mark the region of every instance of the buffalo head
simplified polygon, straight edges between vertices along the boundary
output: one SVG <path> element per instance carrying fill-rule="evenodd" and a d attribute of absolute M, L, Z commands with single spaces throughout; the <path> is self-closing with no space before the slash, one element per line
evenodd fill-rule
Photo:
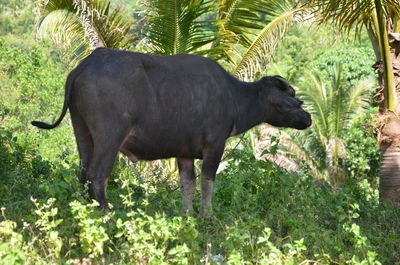
<path fill-rule="evenodd" d="M 274 126 L 281 127 L 287 127 L 302 130 L 307 128 L 312 125 L 311 115 L 301 108 L 303 102 L 295 97 L 295 89 L 289 84 L 287 80 L 280 76 L 263 77 L 259 82 L 261 98 L 268 109 L 267 112 L 266 122 Z"/>

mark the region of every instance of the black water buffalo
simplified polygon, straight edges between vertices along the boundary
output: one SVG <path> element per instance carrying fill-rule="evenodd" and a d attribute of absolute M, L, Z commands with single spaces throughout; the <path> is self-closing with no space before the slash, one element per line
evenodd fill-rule
<path fill-rule="evenodd" d="M 104 48 L 98 48 L 78 65 L 69 75 L 66 82 L 64 104 L 61 115 L 53 125 L 35 121 L 31 124 L 44 129 L 51 129 L 58 126 L 69 108 L 81 160 L 81 183 L 89 182 L 90 197 L 96 199 L 104 208 L 108 207 L 105 195 L 107 180 L 119 151 L 134 161 L 149 160 L 177 157 L 183 198 L 183 210 L 192 211 L 192 198 L 195 188 L 194 159 L 203 159 L 201 175 L 201 215 L 207 217 L 211 210 L 211 201 L 213 185 L 217 169 L 228 137 L 242 133 L 256 125 L 265 122 L 275 126 L 305 129 L 311 125 L 311 116 L 301 108 L 302 102 L 295 98 L 295 91 L 284 78 L 277 76 L 265 77 L 258 81 L 249 83 L 240 81 L 232 76 L 213 60 L 194 55 L 158 56 Z"/>

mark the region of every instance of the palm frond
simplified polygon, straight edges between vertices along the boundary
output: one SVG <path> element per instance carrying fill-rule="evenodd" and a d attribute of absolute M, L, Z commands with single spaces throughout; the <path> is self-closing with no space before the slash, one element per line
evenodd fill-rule
<path fill-rule="evenodd" d="M 37 30 L 37 34 L 42 37 L 48 39 L 57 45 L 62 45 L 68 48 L 72 46 L 72 43 L 79 41 L 73 39 L 77 36 L 81 36 L 84 34 L 83 29 L 80 25 L 79 18 L 75 16 L 70 15 L 69 11 L 60 9 L 52 12 L 43 17 Z M 72 31 L 76 31 L 76 34 L 72 34 Z M 80 34 L 77 34 L 79 30 L 80 30 Z"/>
<path fill-rule="evenodd" d="M 335 63 L 333 70 L 332 86 L 331 88 L 332 98 L 331 100 L 333 109 L 331 117 L 332 117 L 332 124 L 334 125 L 330 134 L 330 136 L 339 137 L 340 127 L 341 129 L 345 108 L 347 98 L 346 97 L 346 93 L 343 86 L 341 78 L 341 64 Z"/>
<path fill-rule="evenodd" d="M 323 0 L 312 0 L 311 3 L 313 3 L 317 9 L 317 12 L 320 16 L 320 22 L 332 21 L 336 24 L 343 29 L 348 30 L 354 27 L 358 30 L 360 30 L 364 24 L 365 21 L 371 20 L 374 10 L 375 5 L 373 0 L 343 0 L 339 1 Z"/>
<path fill-rule="evenodd" d="M 144 4 L 148 7 L 145 19 L 145 26 L 144 28 L 145 38 L 142 43 L 155 53 L 164 55 L 168 55 L 182 53 L 200 53 L 197 49 L 215 40 L 215 36 L 213 32 L 209 30 L 211 22 L 199 19 L 213 8 L 213 1 L 209 0 L 149 0 Z"/>
<path fill-rule="evenodd" d="M 374 79 L 370 78 L 371 79 L 366 79 L 361 81 L 349 90 L 349 101 L 347 105 L 347 109 L 346 111 L 348 115 L 349 119 L 355 118 L 353 117 L 358 114 L 360 110 L 363 110 L 369 106 L 369 99 L 370 99 L 367 92 L 372 90 L 376 85 L 376 81 Z"/>
<path fill-rule="evenodd" d="M 384 9 L 386 16 L 389 19 L 393 17 L 390 13 L 400 15 L 400 1 L 396 0 L 382 0 L 378 1 L 374 0 L 343 0 L 339 1 L 325 0 L 312 0 L 310 1 L 316 8 L 316 12 L 320 14 L 320 22 L 332 21 L 338 25 L 341 28 L 348 31 L 354 27 L 358 33 L 362 27 L 372 21 L 375 14 L 375 9 L 379 4 L 379 8 Z"/>
<path fill-rule="evenodd" d="M 323 146 L 326 144 L 326 137 L 329 133 L 331 124 L 330 125 L 329 118 L 330 105 L 329 98 L 329 93 L 326 88 L 320 80 L 318 76 L 314 74 L 306 73 L 305 75 L 310 84 L 300 89 L 298 93 L 300 98 L 305 102 L 304 106 L 307 111 L 310 112 L 313 118 L 313 127 L 317 134 Z"/>
<path fill-rule="evenodd" d="M 307 80 L 309 81 L 309 85 L 299 89 L 299 94 L 301 98 L 305 103 L 305 108 L 313 115 L 313 126 L 314 128 L 325 142 L 329 139 L 335 137 L 341 137 L 343 130 L 345 124 L 354 117 L 360 108 L 368 106 L 368 95 L 366 92 L 374 85 L 373 81 L 369 79 L 362 81 L 358 84 L 351 87 L 347 87 L 341 77 L 341 67 L 337 63 L 333 68 L 332 82 L 330 86 L 324 86 L 315 74 L 306 73 L 305 75 Z"/>
<path fill-rule="evenodd" d="M 270 21 L 269 16 L 273 15 L 276 10 L 272 5 L 273 1 L 267 1 L 263 0 L 259 1 L 247 0 L 221 0 L 219 5 L 218 16 L 217 15 L 218 29 L 219 33 L 223 35 L 230 35 L 236 37 L 232 39 L 227 39 L 227 41 L 231 41 L 238 42 L 243 45 L 247 46 L 251 44 L 251 41 L 246 34 L 253 34 L 251 29 L 256 29 L 260 30 L 263 28 L 263 24 L 266 24 Z"/>
<path fill-rule="evenodd" d="M 272 52 L 275 50 L 278 43 L 283 37 L 292 21 L 295 14 L 303 10 L 302 8 L 287 11 L 274 19 L 268 24 L 261 31 L 255 38 L 250 45 L 244 55 L 239 55 L 239 62 L 234 66 L 233 74 L 244 80 L 250 80 L 256 78 L 259 73 L 263 73 L 266 66 L 271 62 Z"/>
<path fill-rule="evenodd" d="M 369 98 L 367 91 L 373 87 L 375 83 L 370 79 L 362 80 L 357 84 L 351 87 L 346 87 L 341 79 L 340 74 L 341 68 L 339 64 L 334 67 L 334 72 L 332 86 L 332 98 L 330 101 L 332 102 L 333 110 L 331 116 L 332 124 L 334 124 L 334 129 L 329 135 L 329 137 L 342 137 L 344 131 L 343 129 L 345 124 L 347 123 L 359 113 L 359 111 L 368 106 L 368 102 Z"/>
<path fill-rule="evenodd" d="M 243 47 L 247 49 L 252 45 L 254 39 L 257 38 L 258 33 L 265 28 L 265 26 L 285 12 L 291 10 L 295 9 L 297 1 L 291 0 L 262 0 L 258 1 L 248 0 L 220 0 L 219 2 L 216 23 L 216 31 L 217 39 L 212 43 L 213 53 L 209 56 L 217 60 L 221 59 L 234 66 L 238 62 L 237 54 L 243 52 L 238 52 L 237 49 Z"/>
<path fill-rule="evenodd" d="M 130 26 L 124 19 L 124 13 L 118 8 L 114 9 L 110 7 L 110 2 L 106 0 L 49 0 L 40 2 L 41 21 L 38 27 L 38 33 L 44 36 L 62 43 L 66 49 L 72 49 L 74 56 L 80 59 L 88 55 L 91 51 L 97 47 L 104 47 L 126 49 L 132 48 L 133 43 L 133 35 Z"/>

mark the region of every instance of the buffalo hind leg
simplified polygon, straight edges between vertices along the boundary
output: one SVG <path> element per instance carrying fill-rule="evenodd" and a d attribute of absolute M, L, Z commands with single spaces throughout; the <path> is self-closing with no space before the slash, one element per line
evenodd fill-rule
<path fill-rule="evenodd" d="M 212 212 L 212 199 L 213 187 L 217 170 L 223 153 L 224 148 L 224 144 L 217 147 L 217 145 L 212 148 L 207 148 L 203 150 L 203 162 L 201 174 L 201 197 L 200 216 L 206 219 L 210 219 L 213 217 Z"/>
<path fill-rule="evenodd" d="M 86 124 L 82 118 L 76 110 L 72 107 L 70 107 L 72 123 L 76 140 L 77 145 L 80 158 L 79 179 L 83 186 L 87 182 L 86 175 L 86 169 L 88 168 L 93 151 L 93 141 L 89 130 Z"/>
<path fill-rule="evenodd" d="M 89 186 L 89 194 L 91 198 L 99 202 L 100 206 L 104 208 L 105 210 L 109 210 L 109 206 L 106 197 L 106 189 L 108 177 L 111 172 L 113 168 L 116 157 L 118 153 L 118 148 L 120 143 L 109 141 L 102 141 L 94 142 L 94 147 L 93 154 L 90 161 L 89 165 L 86 171 L 86 175 Z"/>
<path fill-rule="evenodd" d="M 179 158 L 177 159 L 180 176 L 180 182 L 182 194 L 183 208 L 183 212 L 186 212 L 193 213 L 193 211 L 192 200 L 195 189 L 196 183 L 196 178 L 194 170 L 194 159 L 183 158 Z"/>

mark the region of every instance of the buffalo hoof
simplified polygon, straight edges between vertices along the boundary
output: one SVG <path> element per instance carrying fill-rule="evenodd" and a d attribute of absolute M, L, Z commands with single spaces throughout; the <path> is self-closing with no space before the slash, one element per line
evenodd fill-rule
<path fill-rule="evenodd" d="M 182 209 L 181 212 L 181 214 L 185 216 L 189 216 L 193 217 L 195 216 L 195 212 L 192 208 L 192 210 Z"/>
<path fill-rule="evenodd" d="M 102 210 L 107 213 L 110 212 L 112 212 L 112 204 L 110 208 L 110 204 L 108 202 L 104 202 L 99 205 L 99 209 Z"/>
<path fill-rule="evenodd" d="M 207 221 L 216 221 L 219 219 L 216 217 L 211 212 L 208 212 L 204 213 L 200 213 L 200 218 Z"/>

